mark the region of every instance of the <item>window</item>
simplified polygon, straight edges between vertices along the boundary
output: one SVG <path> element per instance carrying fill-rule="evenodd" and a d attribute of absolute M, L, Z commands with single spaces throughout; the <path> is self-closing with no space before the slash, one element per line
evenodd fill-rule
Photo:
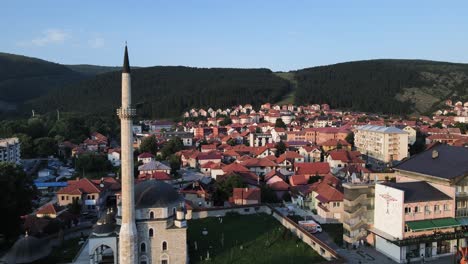
<path fill-rule="evenodd" d="M 151 227 L 149 230 L 149 237 L 153 237 L 154 233 L 153 229 Z"/>
<path fill-rule="evenodd" d="M 411 213 L 411 207 L 405 207 L 405 214 L 407 214 Z"/>
<path fill-rule="evenodd" d="M 163 241 L 162 246 L 162 250 L 165 251 L 167 250 L 167 242 L 165 241 Z"/>
<path fill-rule="evenodd" d="M 444 211 L 449 211 L 450 209 L 450 205 L 448 204 L 444 204 Z"/>
<path fill-rule="evenodd" d="M 440 206 L 438 205 L 434 205 L 434 212 L 439 212 L 440 210 Z"/>
<path fill-rule="evenodd" d="M 161 260 L 161 264 L 168 264 L 168 260 Z"/>
<path fill-rule="evenodd" d="M 65 200 L 65 196 L 61 196 L 61 199 L 62 201 Z"/>
<path fill-rule="evenodd" d="M 145 243 L 141 243 L 140 248 L 140 252 L 144 253 L 145 251 L 146 253 L 146 244 Z"/>
<path fill-rule="evenodd" d="M 414 209 L 415 214 L 416 213 L 420 212 L 420 210 L 419 206 L 416 206 Z"/>
<path fill-rule="evenodd" d="M 150 220 L 151 219 L 154 219 L 154 213 L 152 210 L 149 215 Z"/>
<path fill-rule="evenodd" d="M 409 232 L 410 230 L 408 226 L 406 224 L 405 227 L 404 232 Z"/>
<path fill-rule="evenodd" d="M 426 214 L 430 214 L 431 210 L 430 212 L 430 208 L 427 204 L 425 207 L 425 212 Z"/>

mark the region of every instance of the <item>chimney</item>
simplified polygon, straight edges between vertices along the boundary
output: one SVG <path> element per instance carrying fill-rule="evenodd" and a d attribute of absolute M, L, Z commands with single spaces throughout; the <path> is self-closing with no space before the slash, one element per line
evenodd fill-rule
<path fill-rule="evenodd" d="M 439 157 L 439 154 L 437 150 L 433 150 L 432 153 L 432 159 L 435 159 Z"/>

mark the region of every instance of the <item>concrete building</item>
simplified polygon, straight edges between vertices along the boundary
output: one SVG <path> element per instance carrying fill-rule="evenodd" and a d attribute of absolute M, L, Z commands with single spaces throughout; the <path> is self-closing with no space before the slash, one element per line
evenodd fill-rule
<path fill-rule="evenodd" d="M 19 163 L 21 158 L 20 143 L 18 138 L 14 137 L 15 138 L 10 138 L 0 139 L 0 162 L 4 162 Z"/>
<path fill-rule="evenodd" d="M 375 159 L 382 161 L 386 163 L 394 161 L 398 161 L 408 157 L 408 145 L 409 133 L 394 127 L 389 127 L 369 125 L 357 127 L 355 135 L 355 145 L 357 150 Z"/>
<path fill-rule="evenodd" d="M 352 180 L 343 184 L 342 184 L 344 195 L 344 206 L 342 222 L 343 224 L 343 240 L 350 245 L 358 245 L 363 240 L 368 241 L 368 234 L 369 236 L 368 228 L 373 225 L 374 217 L 375 182 L 373 181 L 359 179 L 355 174 Z"/>
<path fill-rule="evenodd" d="M 375 235 L 375 248 L 398 263 L 405 263 L 419 261 L 423 258 L 427 260 L 438 257 L 453 254 L 459 246 L 464 246 L 464 242 L 458 240 L 464 236 L 464 232 L 458 229 L 461 225 L 455 218 L 455 204 L 453 198 L 424 181 L 392 183 L 394 182 L 377 183 L 375 189 L 374 227 L 370 229 Z"/>

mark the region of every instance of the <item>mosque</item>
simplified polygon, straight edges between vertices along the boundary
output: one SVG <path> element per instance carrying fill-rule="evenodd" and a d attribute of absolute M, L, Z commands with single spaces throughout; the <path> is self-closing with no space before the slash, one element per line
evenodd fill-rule
<path fill-rule="evenodd" d="M 91 264 L 107 263 L 134 264 L 132 263 L 151 264 L 188 263 L 185 212 L 183 197 L 169 184 L 159 181 L 152 180 L 144 181 L 134 186 L 134 175 L 132 119 L 137 114 L 131 105 L 131 78 L 127 47 L 125 47 L 124 61 L 122 76 L 122 106 L 117 111 L 121 121 L 121 151 L 122 191 L 117 200 L 118 205 L 116 211 L 111 207 L 97 222 L 89 238 L 88 250 Z"/>

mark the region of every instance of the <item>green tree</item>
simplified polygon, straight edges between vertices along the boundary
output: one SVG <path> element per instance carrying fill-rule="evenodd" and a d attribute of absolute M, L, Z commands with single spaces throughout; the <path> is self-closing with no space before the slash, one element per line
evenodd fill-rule
<path fill-rule="evenodd" d="M 226 143 L 231 146 L 235 146 L 236 144 L 236 140 L 231 138 L 226 142 Z"/>
<path fill-rule="evenodd" d="M 220 182 L 216 182 L 215 186 L 216 190 L 214 196 L 214 200 L 215 204 L 220 205 L 224 203 L 224 201 L 226 201 L 232 196 L 234 187 L 235 188 L 243 188 L 248 186 L 244 183 L 244 182 L 241 176 L 237 174 L 231 174 L 225 180 Z"/>
<path fill-rule="evenodd" d="M 282 154 L 285 153 L 286 149 L 286 146 L 284 142 L 282 141 L 279 142 L 275 144 L 276 151 L 275 156 L 278 157 Z"/>
<path fill-rule="evenodd" d="M 141 153 L 146 152 L 153 154 L 156 154 L 157 150 L 157 142 L 155 137 L 153 136 L 148 136 L 143 139 L 140 145 L 139 150 Z"/>
<path fill-rule="evenodd" d="M 181 139 L 177 137 L 170 140 L 163 146 L 161 150 L 161 154 L 163 159 L 167 159 L 170 155 L 174 154 L 179 151 L 183 149 L 183 143 Z"/>
<path fill-rule="evenodd" d="M 232 119 L 228 117 L 224 118 L 219 124 L 221 126 L 225 126 L 231 124 L 232 124 Z"/>
<path fill-rule="evenodd" d="M 354 134 L 355 133 L 352 132 L 348 133 L 348 134 L 345 139 L 347 142 L 353 146 L 354 146 Z"/>
<path fill-rule="evenodd" d="M 433 127 L 442 129 L 440 128 L 443 128 L 442 123 L 442 122 L 439 121 L 437 122 L 436 123 L 431 126 Z"/>
<path fill-rule="evenodd" d="M 23 133 L 21 133 L 13 135 L 19 139 L 21 146 L 21 158 L 27 159 L 35 157 L 35 154 L 34 143 L 32 139 L 33 138 L 28 135 Z"/>
<path fill-rule="evenodd" d="M 277 118 L 275 123 L 275 127 L 280 128 L 285 128 L 285 130 L 287 126 L 286 125 L 281 118 Z"/>
<path fill-rule="evenodd" d="M 43 138 L 39 138 L 34 140 L 34 151 L 37 156 L 42 157 L 46 157 L 50 156 L 55 155 L 57 154 L 58 146 L 54 138 L 44 137 Z"/>
<path fill-rule="evenodd" d="M 0 226 L 0 234 L 3 234 L 8 240 L 15 239 L 20 232 L 21 224 L 20 217 L 31 212 L 32 208 L 32 201 L 36 194 L 36 190 L 31 176 L 26 175 L 22 167 L 11 163 L 0 162 L 0 192 L 1 196 L 0 203 L 0 209 L 2 213 L 2 223 Z"/>
<path fill-rule="evenodd" d="M 262 184 L 260 187 L 261 191 L 261 202 L 264 203 L 275 203 L 279 202 L 278 198 L 275 192 L 266 184 Z"/>
<path fill-rule="evenodd" d="M 171 169 L 171 174 L 175 175 L 180 168 L 181 164 L 181 162 L 180 157 L 174 154 L 173 154 L 169 156 L 168 159 Z"/>
<path fill-rule="evenodd" d="M 86 173 L 92 173 L 90 174 L 101 173 L 105 173 L 111 170 L 112 169 L 112 165 L 104 154 L 94 153 L 85 153 L 80 155 L 79 155 L 75 162 L 77 171 L 77 173 L 84 173 L 87 177 Z"/>

